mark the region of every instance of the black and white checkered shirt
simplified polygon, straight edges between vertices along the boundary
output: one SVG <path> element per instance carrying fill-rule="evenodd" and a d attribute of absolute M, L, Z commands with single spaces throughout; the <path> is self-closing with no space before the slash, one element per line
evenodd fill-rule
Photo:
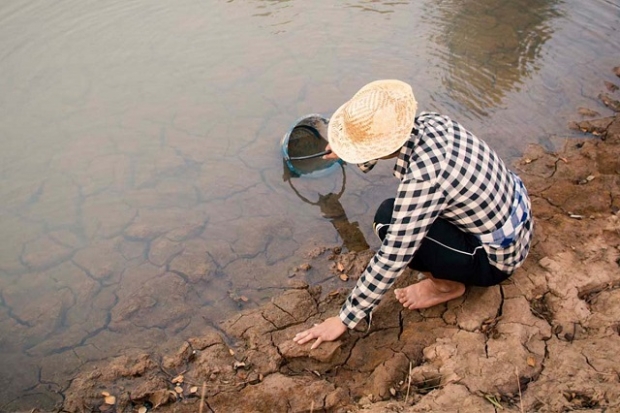
<path fill-rule="evenodd" d="M 414 132 L 408 142 L 402 147 L 394 169 L 394 175 L 401 180 L 397 193 L 391 224 L 382 245 L 369 264 L 341 309 L 340 318 L 349 328 L 353 328 L 363 319 L 368 316 L 413 257 L 434 221 L 439 217 L 450 222 L 465 232 L 492 239 L 491 234 L 501 234 L 510 241 L 497 244 L 482 242 L 490 263 L 503 272 L 511 273 L 522 264 L 529 250 L 532 236 L 532 218 L 529 198 L 519 178 L 510 171 L 496 153 L 457 122 L 439 114 L 423 112 L 416 119 Z M 516 226 L 511 226 L 511 209 L 520 211 Z M 519 208 L 514 207 L 519 200 Z"/>

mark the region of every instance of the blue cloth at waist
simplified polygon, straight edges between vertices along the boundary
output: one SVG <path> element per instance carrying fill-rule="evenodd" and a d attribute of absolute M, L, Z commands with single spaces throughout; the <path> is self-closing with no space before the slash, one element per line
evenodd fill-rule
<path fill-rule="evenodd" d="M 511 172 L 515 184 L 514 197 L 510 215 L 502 227 L 490 233 L 478 235 L 478 237 L 483 244 L 498 246 L 504 248 L 509 246 L 514 242 L 519 231 L 523 225 L 529 218 L 531 213 L 526 189 L 520 178 L 515 174 Z"/>

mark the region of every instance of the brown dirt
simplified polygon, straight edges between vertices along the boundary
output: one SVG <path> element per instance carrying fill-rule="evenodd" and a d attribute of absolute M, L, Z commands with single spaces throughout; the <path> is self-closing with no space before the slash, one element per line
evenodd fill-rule
<path fill-rule="evenodd" d="M 121 412 L 138 411 L 141 407 L 162 412 L 340 412 L 351 411 L 378 412 L 524 411 L 557 412 L 577 410 L 620 411 L 620 267 L 620 116 L 579 122 L 572 126 L 594 135 L 580 140 L 568 139 L 560 152 L 550 153 L 537 146 L 530 147 L 515 167 L 526 183 L 531 195 L 536 222 L 535 244 L 527 261 L 507 282 L 492 288 L 470 288 L 464 297 L 424 311 L 407 311 L 389 294 L 375 311 L 372 326 L 361 325 L 334 343 L 326 343 L 316 350 L 294 344 L 290 339 L 299 331 L 337 312 L 347 295 L 348 288 L 324 292 L 300 282 L 264 306 L 241 313 L 215 327 L 206 327 L 203 335 L 187 341 L 175 354 L 139 354 L 97 364 L 79 374 L 64 392 L 63 410 L 72 412 L 93 411 Z M 331 261 L 332 271 L 349 276 L 353 283 L 372 254 L 368 251 L 344 254 L 324 247 L 309 254 L 310 266 Z M 405 274 L 396 282 L 399 287 L 416 281 L 415 274 Z M 617 110 L 618 102 L 604 94 L 604 105 Z M 105 404 L 104 391 L 115 397 L 114 404 Z M 32 257 L 33 262 L 47 258 Z"/>

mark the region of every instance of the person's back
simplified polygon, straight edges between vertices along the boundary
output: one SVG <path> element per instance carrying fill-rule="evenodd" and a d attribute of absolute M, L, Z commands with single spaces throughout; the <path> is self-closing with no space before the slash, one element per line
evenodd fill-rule
<path fill-rule="evenodd" d="M 411 155 L 408 165 L 396 165 L 395 175 L 404 179 L 433 180 L 445 195 L 446 201 L 440 216 L 453 224 L 465 232 L 477 235 L 489 234 L 499 229 L 508 221 L 514 209 L 515 192 L 521 190 L 522 184 L 519 178 L 511 172 L 494 150 L 456 121 L 436 113 L 422 112 L 416 119 L 414 137 L 404 145 L 410 149 Z M 510 249 L 507 240 L 483 243 L 489 257 L 495 265 L 501 265 L 504 270 L 512 272 L 521 264 L 526 254 L 522 251 L 529 249 L 532 233 L 530 224 L 515 228 L 512 234 L 501 234 L 504 238 L 508 237 L 518 242 Z M 528 194 L 523 194 L 522 202 L 529 204 Z M 518 219 L 525 221 L 525 216 Z"/>

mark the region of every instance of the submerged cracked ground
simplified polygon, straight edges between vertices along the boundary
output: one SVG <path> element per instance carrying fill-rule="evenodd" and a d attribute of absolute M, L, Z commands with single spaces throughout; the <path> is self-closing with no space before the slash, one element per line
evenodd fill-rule
<path fill-rule="evenodd" d="M 562 150 L 552 154 L 532 145 L 514 167 L 529 188 L 536 220 L 536 239 L 527 262 L 506 283 L 490 288 L 470 288 L 464 297 L 423 311 L 405 311 L 390 293 L 375 310 L 372 325 L 361 325 L 338 340 L 309 351 L 310 345 L 298 346 L 290 340 L 297 332 L 336 313 L 348 294 L 348 287 L 330 291 L 293 281 L 289 289 L 264 306 L 241 313 L 217 326 L 205 326 L 203 335 L 189 340 L 174 354 L 136 354 L 83 368 L 63 393 L 62 411 L 87 411 L 236 412 L 455 411 L 490 412 L 498 410 L 556 412 L 577 410 L 620 411 L 620 365 L 617 350 L 620 346 L 620 123 L 620 103 L 604 93 L 600 101 L 616 112 L 615 116 L 578 122 L 572 126 L 592 135 L 581 140 L 567 139 Z M 333 270 L 352 285 L 371 256 L 372 251 L 342 253 L 338 248 L 318 248 L 308 252 L 308 261 L 299 271 Z M 406 273 L 397 280 L 397 287 L 416 281 L 416 274 Z M 583 109 L 582 115 L 593 115 Z"/>

